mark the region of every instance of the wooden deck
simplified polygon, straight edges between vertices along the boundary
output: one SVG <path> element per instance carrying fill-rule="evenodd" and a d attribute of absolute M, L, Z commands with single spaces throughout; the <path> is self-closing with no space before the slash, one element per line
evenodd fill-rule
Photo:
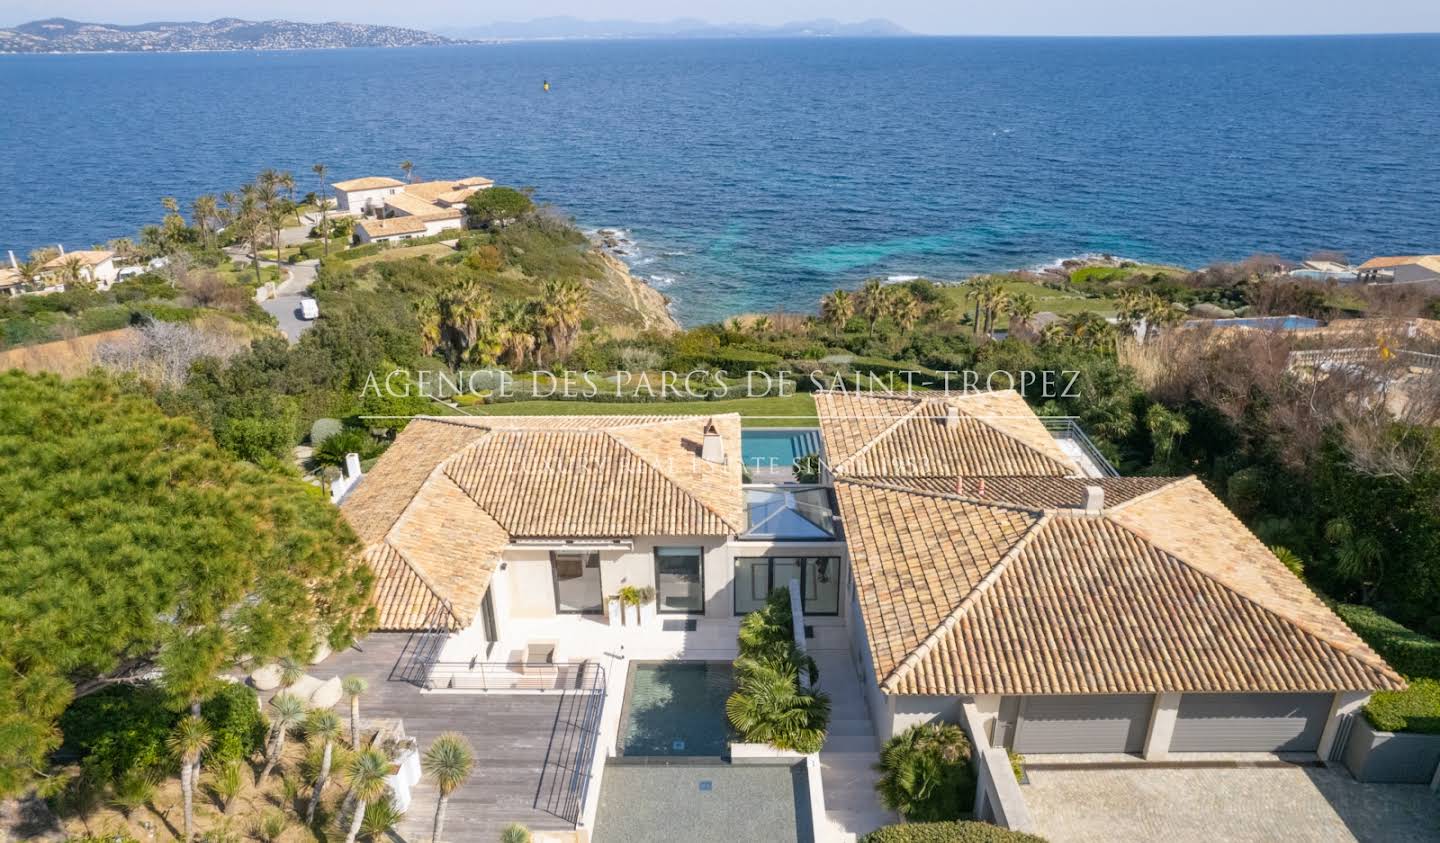
<path fill-rule="evenodd" d="M 445 836 L 451 840 L 495 840 L 508 823 L 519 822 L 534 830 L 572 830 L 580 809 L 571 785 L 577 753 L 583 749 L 579 725 L 586 697 L 574 693 L 516 694 L 423 693 L 414 685 L 400 680 L 397 665 L 409 636 L 402 634 L 373 634 L 351 649 L 331 656 L 309 672 L 322 680 L 335 675 L 361 675 L 368 679 L 371 687 L 361 700 L 361 717 L 403 717 L 405 730 L 425 748 L 440 732 L 455 731 L 467 735 L 478 756 L 474 774 L 450 799 Z M 436 802 L 436 789 L 427 779 L 412 792 L 412 803 L 398 831 L 403 841 L 429 841 Z M 347 713 L 343 702 L 336 711 Z"/>

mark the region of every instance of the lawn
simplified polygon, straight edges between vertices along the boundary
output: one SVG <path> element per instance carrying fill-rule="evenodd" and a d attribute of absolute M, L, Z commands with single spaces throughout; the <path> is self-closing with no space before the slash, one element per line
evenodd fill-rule
<path fill-rule="evenodd" d="M 233 262 L 223 262 L 214 269 L 225 280 L 252 287 L 256 286 L 254 270 L 250 263 Z M 261 273 L 263 282 L 274 282 L 279 283 L 283 278 L 283 271 L 277 266 L 261 264 Z"/>
<path fill-rule="evenodd" d="M 1002 286 L 1009 295 L 1028 294 L 1035 299 L 1037 312 L 1051 312 L 1062 315 L 1084 312 L 1094 312 L 1108 318 L 1116 314 L 1115 302 L 1109 298 L 1088 296 L 1078 292 L 1054 289 L 1037 284 L 1020 281 L 1005 281 Z M 968 290 L 964 284 L 943 287 L 959 313 L 973 313 L 974 303 L 966 298 Z M 997 330 L 1008 327 L 1008 317 L 1001 313 L 996 320 Z"/>
<path fill-rule="evenodd" d="M 743 418 L 744 427 L 771 427 L 812 426 L 818 423 L 813 397 L 808 393 L 798 393 L 790 396 L 728 399 L 719 400 L 610 403 L 592 400 L 533 400 L 488 404 L 467 408 L 463 412 L 474 416 L 493 415 L 508 416 L 525 415 L 702 415 L 738 412 Z"/>
<path fill-rule="evenodd" d="M 455 254 L 455 250 L 450 246 L 438 243 L 430 243 L 412 246 L 406 246 L 391 248 L 370 256 L 358 258 L 348 261 L 352 267 L 358 268 L 375 263 L 420 257 L 442 257 Z"/>

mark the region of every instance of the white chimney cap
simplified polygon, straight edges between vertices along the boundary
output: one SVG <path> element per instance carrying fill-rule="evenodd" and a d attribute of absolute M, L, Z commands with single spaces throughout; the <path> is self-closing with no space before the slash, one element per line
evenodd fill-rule
<path fill-rule="evenodd" d="M 1104 508 L 1104 487 L 1096 485 L 1092 485 L 1085 488 L 1085 500 L 1084 504 L 1086 515 L 1097 516 L 1101 514 Z"/>

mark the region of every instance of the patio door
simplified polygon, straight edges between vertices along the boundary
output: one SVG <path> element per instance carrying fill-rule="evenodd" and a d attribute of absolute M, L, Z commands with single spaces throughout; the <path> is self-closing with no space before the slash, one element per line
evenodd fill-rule
<path fill-rule="evenodd" d="M 600 574 L 600 560 L 598 552 L 556 552 L 551 554 L 555 581 L 556 607 L 558 613 L 583 614 L 601 614 L 603 610 L 603 598 Z"/>

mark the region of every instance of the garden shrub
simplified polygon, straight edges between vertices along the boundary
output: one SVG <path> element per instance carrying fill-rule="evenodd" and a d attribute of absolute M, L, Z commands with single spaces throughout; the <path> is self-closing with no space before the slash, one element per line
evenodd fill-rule
<path fill-rule="evenodd" d="M 95 783 L 105 785 L 116 784 L 126 773 L 168 769 L 174 763 L 165 743 L 179 715 L 165 706 L 165 699 L 158 689 L 147 685 L 138 686 L 116 685 L 77 699 L 62 715 L 59 722 L 64 739 L 62 750 L 80 755 L 83 772 Z"/>
<path fill-rule="evenodd" d="M 746 742 L 766 743 L 779 749 L 808 753 L 818 752 L 824 741 L 829 720 L 830 704 L 828 696 L 813 687 L 819 678 L 815 662 L 795 645 L 788 589 L 775 589 L 768 595 L 765 607 L 747 615 L 742 622 L 738 638 L 739 655 L 735 662 L 736 690 L 727 698 L 726 711 L 730 723 Z M 808 674 L 809 686 L 800 682 L 801 671 Z"/>
<path fill-rule="evenodd" d="M 1341 603 L 1334 607 L 1336 612 L 1347 625 L 1399 672 L 1408 677 L 1425 678 L 1440 678 L 1440 641 L 1409 629 L 1370 607 Z"/>
<path fill-rule="evenodd" d="M 916 724 L 887 741 L 876 769 L 882 775 L 876 787 L 883 805 L 912 821 L 929 822 L 956 820 L 969 814 L 973 806 L 976 784 L 975 775 L 971 765 L 971 747 L 962 729 L 951 723 Z"/>
<path fill-rule="evenodd" d="M 1402 691 L 1380 691 L 1375 693 L 1364 708 L 1364 713 L 1373 727 L 1382 731 L 1440 734 L 1440 680 L 1429 678 L 1410 679 L 1410 687 Z"/>
<path fill-rule="evenodd" d="M 908 823 L 882 827 L 860 838 L 860 843 L 1045 843 L 1044 839 L 1037 836 L 1005 829 L 984 822 L 963 821 L 959 822 Z"/>
<path fill-rule="evenodd" d="M 210 759 L 221 761 L 237 760 L 244 761 L 256 754 L 263 746 L 267 727 L 255 694 L 251 689 L 240 683 L 225 683 L 214 696 L 202 704 L 202 716 L 209 725 L 212 741 L 208 755 Z"/>

